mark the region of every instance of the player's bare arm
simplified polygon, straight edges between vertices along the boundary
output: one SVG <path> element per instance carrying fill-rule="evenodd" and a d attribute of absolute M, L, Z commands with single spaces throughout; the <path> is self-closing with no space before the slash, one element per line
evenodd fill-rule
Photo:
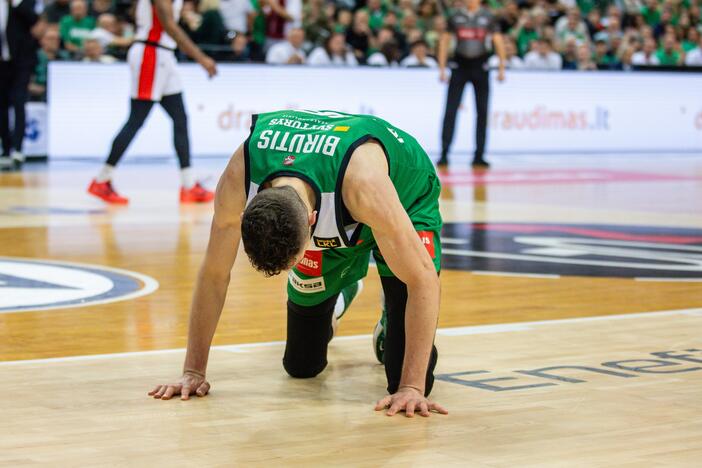
<path fill-rule="evenodd" d="M 230 279 L 230 273 L 236 258 L 241 236 L 241 217 L 246 201 L 244 177 L 244 166 L 243 147 L 240 147 L 233 156 L 219 181 L 216 192 L 214 216 L 204 260 L 198 275 L 190 313 L 187 350 L 182 377 L 177 383 L 158 385 L 148 394 L 156 398 L 167 399 L 180 394 L 182 399 L 187 400 L 190 394 L 205 396 L 211 387 L 205 378 L 210 347 L 223 307 Z"/>
<path fill-rule="evenodd" d="M 452 37 L 451 33 L 447 32 L 443 32 L 440 37 L 438 45 L 437 56 L 440 74 L 440 81 L 444 82 L 447 81 L 447 77 L 446 70 L 450 45 Z"/>
<path fill-rule="evenodd" d="M 431 257 L 421 242 L 411 221 L 402 205 L 388 173 L 388 167 L 382 148 L 374 143 L 367 143 L 356 150 L 349 164 L 342 189 L 343 199 L 353 217 L 371 228 L 382 255 L 393 272 L 407 287 L 408 295 L 405 320 L 405 355 L 399 389 L 395 394 L 387 396 L 377 403 L 376 409 L 389 408 L 387 412 L 390 416 L 404 410 L 407 416 L 411 417 L 417 412 L 423 416 L 429 416 L 432 410 L 444 414 L 448 413 L 442 406 L 424 397 L 426 375 L 437 324 L 440 299 L 440 284 Z"/>
<path fill-rule="evenodd" d="M 207 55 L 196 45 L 192 41 L 177 23 L 174 18 L 171 0 L 154 0 L 155 11 L 162 26 L 166 33 L 175 40 L 181 50 L 189 57 L 201 65 L 207 72 L 211 78 L 217 73 L 215 61 Z"/>

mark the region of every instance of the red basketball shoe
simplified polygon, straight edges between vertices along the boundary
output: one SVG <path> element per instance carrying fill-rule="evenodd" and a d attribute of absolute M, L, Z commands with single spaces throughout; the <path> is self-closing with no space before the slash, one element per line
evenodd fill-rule
<path fill-rule="evenodd" d="M 208 190 L 203 187 L 200 183 L 196 183 L 193 187 L 189 189 L 181 188 L 180 197 L 180 203 L 202 203 L 209 202 L 213 200 L 215 196 L 214 192 Z"/>
<path fill-rule="evenodd" d="M 129 200 L 126 198 L 119 195 L 113 188 L 110 181 L 100 182 L 93 180 L 88 189 L 88 193 L 89 193 L 111 204 L 122 204 L 120 205 L 128 204 Z"/>

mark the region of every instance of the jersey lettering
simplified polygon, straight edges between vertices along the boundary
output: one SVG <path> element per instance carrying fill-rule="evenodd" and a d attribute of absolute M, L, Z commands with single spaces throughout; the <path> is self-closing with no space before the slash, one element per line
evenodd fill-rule
<path fill-rule="evenodd" d="M 313 239 L 315 245 L 319 248 L 336 248 L 341 247 L 341 242 L 338 237 L 326 238 L 318 237 L 314 236 Z"/>
<path fill-rule="evenodd" d="M 271 119 L 268 125 L 271 126 L 277 126 L 277 125 L 303 130 L 313 130 L 328 131 L 332 130 L 334 126 L 332 124 L 320 125 L 312 125 L 306 122 L 302 122 L 298 120 L 294 120 L 290 119 L 281 118 L 279 119 Z"/>
<path fill-rule="evenodd" d="M 487 34 L 487 30 L 483 28 L 460 27 L 457 31 L 457 35 L 459 39 L 464 40 L 484 40 Z"/>
<path fill-rule="evenodd" d="M 291 270 L 288 275 L 289 279 L 289 283 L 293 288 L 302 293 L 309 293 L 322 292 L 326 290 L 325 281 L 324 277 L 305 279 L 300 278 L 295 272 Z"/>
<path fill-rule="evenodd" d="M 322 251 L 313 251 L 309 250 L 306 251 L 302 260 L 297 264 L 296 268 L 302 273 L 308 276 L 313 276 L 317 277 L 322 275 Z"/>
<path fill-rule="evenodd" d="M 287 152 L 297 154 L 322 154 L 328 156 L 334 156 L 337 147 L 342 138 L 333 135 L 313 134 L 298 134 L 287 132 L 269 130 L 265 130 L 260 133 L 256 148 L 264 150 L 268 149 Z"/>
<path fill-rule="evenodd" d="M 430 231 L 418 231 L 417 234 L 419 235 L 420 239 L 430 255 L 432 259 L 436 258 L 436 255 L 434 241 L 434 232 Z"/>

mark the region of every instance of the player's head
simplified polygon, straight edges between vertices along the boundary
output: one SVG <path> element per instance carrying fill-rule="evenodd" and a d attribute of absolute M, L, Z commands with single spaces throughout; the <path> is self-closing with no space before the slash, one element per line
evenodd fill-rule
<path fill-rule="evenodd" d="M 241 231 L 244 248 L 254 268 L 268 276 L 273 276 L 292 267 L 302 258 L 309 239 L 310 225 L 314 223 L 315 214 L 310 215 L 306 206 L 296 191 L 291 186 L 282 186 L 263 190 L 254 197 L 242 215 Z"/>

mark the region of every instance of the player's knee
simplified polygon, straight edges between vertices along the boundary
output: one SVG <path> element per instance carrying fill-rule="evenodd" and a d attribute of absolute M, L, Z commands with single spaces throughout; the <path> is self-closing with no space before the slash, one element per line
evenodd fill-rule
<path fill-rule="evenodd" d="M 290 359 L 283 359 L 283 365 L 287 373 L 292 377 L 301 379 L 314 378 L 326 368 L 327 364 L 326 360 L 320 363 L 314 363 L 312 365 L 304 360 Z"/>

